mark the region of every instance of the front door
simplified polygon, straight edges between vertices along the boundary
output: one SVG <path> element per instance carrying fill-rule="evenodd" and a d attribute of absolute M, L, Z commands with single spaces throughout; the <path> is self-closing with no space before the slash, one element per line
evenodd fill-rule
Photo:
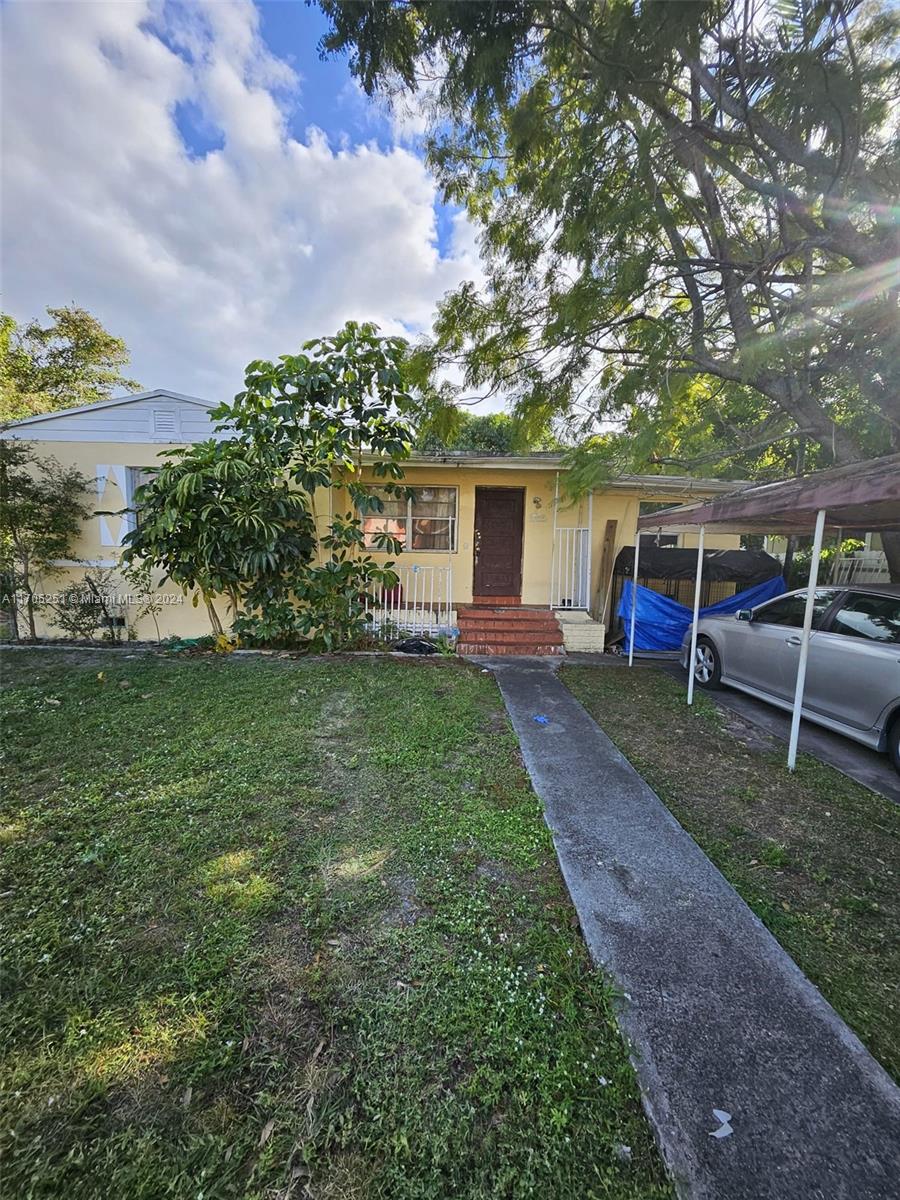
<path fill-rule="evenodd" d="M 525 489 L 519 488 L 499 488 L 477 487 L 475 502 L 475 546 L 473 595 L 477 597 L 512 599 L 520 597 L 522 580 L 522 545 Z"/>

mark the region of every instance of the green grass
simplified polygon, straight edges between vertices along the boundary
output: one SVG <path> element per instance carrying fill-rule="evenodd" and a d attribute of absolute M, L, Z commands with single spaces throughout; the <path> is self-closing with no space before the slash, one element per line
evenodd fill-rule
<path fill-rule="evenodd" d="M 888 1071 L 900 1080 L 900 808 L 809 756 L 801 755 L 794 775 L 786 771 L 784 746 L 764 737 L 700 692 L 691 711 L 685 704 L 684 686 L 667 674 L 645 666 L 635 670 L 566 666 L 561 677 L 731 883 Z"/>
<path fill-rule="evenodd" d="M 653 1199 L 672 1195 L 642 1113 L 634 1076 L 616 1028 L 610 991 L 589 960 L 556 867 L 552 845 L 491 679 L 454 663 L 175 659 L 47 652 L 9 654 L 4 673 L 3 895 L 6 914 L 3 1025 L 3 1192 L 16 1197 L 122 1198 L 308 1197 L 317 1200 L 539 1197 Z"/>

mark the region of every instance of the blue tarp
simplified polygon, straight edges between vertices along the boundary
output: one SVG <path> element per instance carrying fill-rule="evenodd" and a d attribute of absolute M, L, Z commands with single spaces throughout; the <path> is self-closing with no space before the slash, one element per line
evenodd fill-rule
<path fill-rule="evenodd" d="M 692 610 L 671 599 L 643 586 L 637 585 L 637 608 L 635 616 L 635 650 L 659 651 L 680 649 L 685 631 L 691 626 Z M 786 583 L 780 575 L 714 604 L 700 609 L 700 617 L 733 613 L 742 608 L 751 608 L 786 592 Z M 625 648 L 627 653 L 630 628 L 633 580 L 624 580 L 618 611 L 625 624 Z"/>

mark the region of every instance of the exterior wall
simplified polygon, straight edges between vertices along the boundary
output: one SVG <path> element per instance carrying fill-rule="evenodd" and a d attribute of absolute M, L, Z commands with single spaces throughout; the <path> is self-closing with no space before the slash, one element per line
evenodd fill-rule
<path fill-rule="evenodd" d="M 479 486 L 524 488 L 525 495 L 523 539 L 522 604 L 545 606 L 550 603 L 553 558 L 554 508 L 559 473 L 560 492 L 556 524 L 558 529 L 591 527 L 591 602 L 593 608 L 599 583 L 601 548 L 607 519 L 618 520 L 616 553 L 625 545 L 633 545 L 641 500 L 678 501 L 670 496 L 644 491 L 611 490 L 595 493 L 591 504 L 586 496 L 572 502 L 563 492 L 563 474 L 554 467 L 540 468 L 471 467 L 456 463 L 445 466 L 431 464 L 406 467 L 404 482 L 410 485 L 456 486 L 459 490 L 457 544 L 454 553 L 403 551 L 402 564 L 452 567 L 454 603 L 470 603 L 473 597 L 475 488 Z M 709 549 L 740 548 L 738 535 L 713 535 L 705 539 Z M 378 483 L 370 471 L 363 476 L 365 482 Z M 385 562 L 391 556 L 374 554 L 375 559 Z"/>
<path fill-rule="evenodd" d="M 572 502 L 565 497 L 562 489 L 564 474 L 554 466 L 473 466 L 455 460 L 444 464 L 408 464 L 404 481 L 410 485 L 455 486 L 458 490 L 456 549 L 450 552 L 405 551 L 399 558 L 401 565 L 452 567 L 454 604 L 471 603 L 473 592 L 475 491 L 478 486 L 523 488 L 525 492 L 523 532 L 522 604 L 546 607 L 550 602 L 554 525 L 554 505 L 559 474 L 560 496 L 556 521 L 558 528 L 592 527 L 591 610 L 602 615 L 604 604 L 597 599 L 602 541 L 607 520 L 618 520 L 615 552 L 633 543 L 640 501 L 646 500 L 678 502 L 679 497 L 646 490 L 615 488 Z M 160 450 L 172 448 L 157 441 L 63 440 L 49 439 L 43 444 L 43 429 L 32 425 L 34 451 L 79 469 L 94 482 L 96 513 L 86 523 L 71 563 L 63 564 L 58 574 L 39 580 L 38 591 L 55 593 L 82 579 L 86 564 L 114 569 L 120 556 L 122 539 L 129 526 L 126 518 L 98 515 L 101 510 L 116 512 L 130 503 L 128 468 L 148 468 L 158 464 Z M 203 602 L 196 605 L 170 582 L 159 589 L 164 604 L 157 618 L 160 636 L 198 636 L 211 631 Z M 317 520 L 321 534 L 327 530 L 331 511 L 348 512 L 349 502 L 345 492 L 319 492 Z M 158 630 L 150 615 L 136 620 L 137 605 L 126 605 L 121 611 L 139 639 L 156 639 Z M 733 535 L 707 536 L 709 548 L 737 548 L 740 539 Z M 59 631 L 41 618 L 38 631 L 41 636 L 59 636 Z M 216 604 L 224 625 L 228 624 L 227 604 L 221 599 Z M 363 474 L 364 482 L 378 483 L 370 471 Z M 376 554 L 383 562 L 390 556 Z"/>
<path fill-rule="evenodd" d="M 40 579 L 36 590 L 44 594 L 56 593 L 80 582 L 89 566 L 114 569 L 120 560 L 122 539 L 129 526 L 124 518 L 99 516 L 99 511 L 120 511 L 129 503 L 128 468 L 143 468 L 158 465 L 160 450 L 173 448 L 150 442 L 116 443 L 112 442 L 56 441 L 46 444 L 36 441 L 31 443 L 36 455 L 54 458 L 64 466 L 75 467 L 94 483 L 92 500 L 97 511 L 83 526 L 82 534 L 73 547 L 73 560 L 55 572 Z M 185 597 L 177 586 L 170 582 L 158 588 L 163 609 L 157 616 L 160 636 L 199 636 L 211 632 L 210 622 L 203 602 L 194 607 L 191 596 Z M 124 604 L 119 611 L 134 628 L 135 636 L 142 640 L 156 640 L 157 627 L 150 615 L 136 620 L 139 605 Z M 50 623 L 48 613 L 37 617 L 38 636 L 61 637 L 61 631 Z M 224 602 L 217 602 L 220 616 L 225 617 Z M 123 581 L 117 591 L 128 592 Z"/>

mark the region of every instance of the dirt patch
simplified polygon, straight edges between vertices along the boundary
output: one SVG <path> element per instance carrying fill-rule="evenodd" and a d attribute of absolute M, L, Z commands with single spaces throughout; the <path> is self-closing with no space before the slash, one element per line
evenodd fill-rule
<path fill-rule="evenodd" d="M 420 901 L 415 882 L 410 875 L 400 875 L 387 880 L 397 896 L 397 903 L 382 914 L 379 921 L 383 926 L 410 927 L 431 913 L 431 909 Z"/>
<path fill-rule="evenodd" d="M 720 717 L 722 725 L 725 731 L 736 739 L 750 750 L 766 752 L 778 750 L 779 740 L 742 716 L 723 706 L 720 710 Z"/>

